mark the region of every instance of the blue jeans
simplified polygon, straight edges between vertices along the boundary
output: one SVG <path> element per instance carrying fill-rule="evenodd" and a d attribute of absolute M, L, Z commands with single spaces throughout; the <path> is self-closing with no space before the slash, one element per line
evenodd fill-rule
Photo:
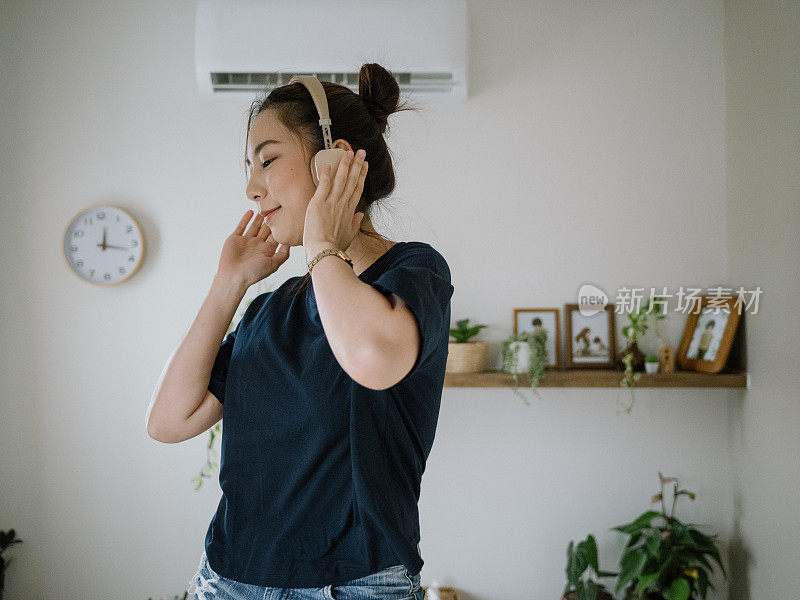
<path fill-rule="evenodd" d="M 393 566 L 340 585 L 329 585 L 322 588 L 288 588 L 268 587 L 238 582 L 221 576 L 211 569 L 204 550 L 197 572 L 189 582 L 188 590 L 192 600 L 376 600 L 424 600 L 425 591 L 421 586 L 420 574 L 410 575 L 404 565 Z"/>

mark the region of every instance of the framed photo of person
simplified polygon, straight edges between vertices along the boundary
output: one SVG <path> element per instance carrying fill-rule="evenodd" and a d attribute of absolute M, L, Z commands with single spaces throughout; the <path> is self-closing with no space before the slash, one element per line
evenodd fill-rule
<path fill-rule="evenodd" d="M 601 311 L 589 316 L 583 315 L 579 310 L 578 304 L 564 304 L 566 331 L 566 368 L 615 368 L 614 361 L 616 353 L 614 304 L 609 304 Z"/>
<path fill-rule="evenodd" d="M 560 369 L 561 363 L 561 338 L 559 320 L 559 310 L 555 308 L 519 308 L 514 310 L 514 334 L 518 335 L 522 333 L 537 333 L 543 330 L 546 334 L 545 348 L 547 352 L 547 359 L 546 369 Z"/>
<path fill-rule="evenodd" d="M 724 366 L 728 357 L 740 316 L 735 297 L 702 296 L 695 299 L 687 319 L 681 342 L 675 358 L 681 369 L 718 373 Z"/>

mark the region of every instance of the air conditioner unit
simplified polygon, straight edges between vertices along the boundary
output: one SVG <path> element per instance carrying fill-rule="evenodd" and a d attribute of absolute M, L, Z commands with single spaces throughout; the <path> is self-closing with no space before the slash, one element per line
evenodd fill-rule
<path fill-rule="evenodd" d="M 411 94 L 423 98 L 465 100 L 467 96 L 467 16 L 464 0 L 197 0 L 195 57 L 198 88 L 204 94 L 253 93 L 262 89 L 286 84 L 296 74 L 316 75 L 320 80 L 336 82 L 358 91 L 358 71 L 363 63 L 376 62 L 391 71 L 397 80 L 402 94 Z"/>

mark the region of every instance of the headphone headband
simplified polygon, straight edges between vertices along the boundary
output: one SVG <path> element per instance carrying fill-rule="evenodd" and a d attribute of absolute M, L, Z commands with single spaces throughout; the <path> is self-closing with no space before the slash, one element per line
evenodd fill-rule
<path fill-rule="evenodd" d="M 332 139 L 330 130 L 331 120 L 329 114 L 327 98 L 322 84 L 316 77 L 307 75 L 295 75 L 290 79 L 289 84 L 296 82 L 302 83 L 306 87 L 310 93 L 314 102 L 319 118 L 319 125 L 322 127 L 325 149 L 332 149 Z"/>

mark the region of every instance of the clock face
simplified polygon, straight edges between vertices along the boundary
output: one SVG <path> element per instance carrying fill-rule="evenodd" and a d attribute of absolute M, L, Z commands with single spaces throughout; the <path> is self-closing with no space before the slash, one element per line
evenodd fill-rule
<path fill-rule="evenodd" d="M 74 217 L 65 230 L 63 242 L 64 257 L 74 273 L 87 282 L 103 285 L 116 284 L 132 276 L 141 264 L 144 254 L 144 239 L 138 224 L 128 213 L 117 207 L 109 205 L 98 205 L 83 210 Z"/>

